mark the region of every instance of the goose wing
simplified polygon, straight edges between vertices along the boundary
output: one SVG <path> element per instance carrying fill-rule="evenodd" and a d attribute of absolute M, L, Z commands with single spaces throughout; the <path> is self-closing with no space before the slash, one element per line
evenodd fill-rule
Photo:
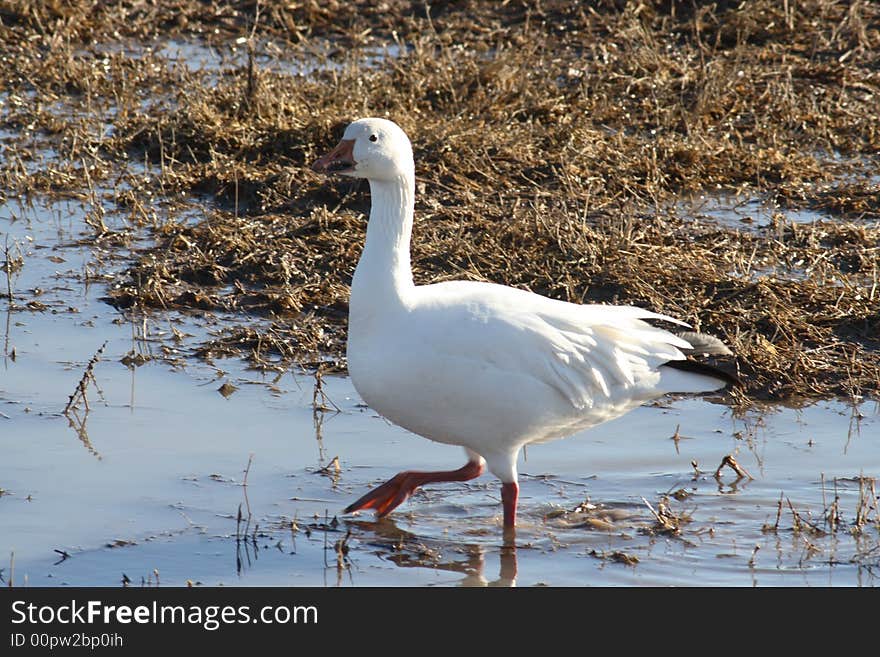
<path fill-rule="evenodd" d="M 662 374 L 657 370 L 663 363 L 686 358 L 681 350 L 690 350 L 690 343 L 668 331 L 653 326 L 643 320 L 657 319 L 687 326 L 675 319 L 632 306 L 578 305 L 550 299 L 521 290 L 486 283 L 450 282 L 428 287 L 419 307 L 430 327 L 432 349 L 473 360 L 480 364 L 537 378 L 558 391 L 577 409 L 587 409 L 606 402 L 616 403 L 629 398 L 641 397 L 645 391 L 656 392 Z"/>

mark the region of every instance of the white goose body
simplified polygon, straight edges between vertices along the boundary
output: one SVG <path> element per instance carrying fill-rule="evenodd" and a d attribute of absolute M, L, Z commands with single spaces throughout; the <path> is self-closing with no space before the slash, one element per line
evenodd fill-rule
<path fill-rule="evenodd" d="M 723 388 L 727 381 L 705 374 L 664 367 L 670 361 L 682 361 L 691 345 L 682 338 L 646 323 L 645 319 L 677 320 L 635 307 L 574 304 L 551 299 L 522 290 L 488 283 L 460 281 L 414 286 L 409 262 L 414 203 L 414 168 L 410 142 L 398 125 L 383 119 L 362 119 L 351 124 L 337 148 L 315 164 L 315 169 L 368 178 L 371 190 L 371 209 L 365 246 L 352 281 L 349 318 L 348 367 L 353 384 L 368 405 L 396 424 L 431 440 L 466 447 L 469 460 L 467 477 L 454 470 L 452 480 L 475 477 L 485 465 L 506 485 L 505 526 L 513 526 L 516 503 L 517 457 L 522 446 L 563 437 L 614 418 L 651 399 L 673 392 L 701 392 Z M 375 491 L 347 509 L 374 508 L 383 516 L 423 482 L 447 480 L 430 473 L 403 473 L 385 485 L 393 493 Z M 403 484 L 390 485 L 405 474 L 411 478 Z"/>
<path fill-rule="evenodd" d="M 353 284 L 348 345 L 349 373 L 356 388 L 367 404 L 396 424 L 435 441 L 465 446 L 487 459 L 490 470 L 504 481 L 514 476 L 517 453 L 523 445 L 562 437 L 614 418 L 640 404 L 668 392 L 692 392 L 722 387 L 723 383 L 670 369 L 662 373 L 657 367 L 670 360 L 685 358 L 676 346 L 688 347 L 687 343 L 638 319 L 657 316 L 634 308 L 606 306 L 576 306 L 507 287 L 485 283 L 455 282 L 410 288 L 410 294 L 394 303 L 380 303 L 369 294 L 359 299 Z"/>

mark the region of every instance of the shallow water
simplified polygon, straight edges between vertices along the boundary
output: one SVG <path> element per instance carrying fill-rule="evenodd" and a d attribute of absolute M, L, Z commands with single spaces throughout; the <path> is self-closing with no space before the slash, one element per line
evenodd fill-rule
<path fill-rule="evenodd" d="M 775 226 L 783 226 L 789 223 L 804 224 L 828 218 L 825 214 L 809 209 L 800 209 L 782 208 L 755 197 L 723 193 L 712 193 L 693 196 L 679 204 L 679 210 L 682 214 L 704 220 L 708 220 L 722 226 L 746 231 L 764 229 Z"/>
<path fill-rule="evenodd" d="M 162 43 L 154 53 L 168 62 L 184 66 L 192 70 L 219 73 L 226 70 L 246 67 L 248 63 L 248 45 L 246 39 L 240 38 L 230 45 L 210 46 L 201 41 L 187 40 L 172 40 Z M 254 47 L 254 60 L 260 71 L 302 76 L 325 70 L 341 70 L 346 66 L 344 54 L 330 43 L 316 41 L 309 56 L 304 59 L 294 58 L 291 53 L 269 40 L 257 42 Z M 391 58 L 398 58 L 405 49 L 397 44 L 389 44 L 381 48 L 363 48 L 357 60 L 348 59 L 348 65 L 374 67 Z"/>
<path fill-rule="evenodd" d="M 157 313 L 132 319 L 99 300 L 114 272 L 123 270 L 128 249 L 94 246 L 81 219 L 88 208 L 70 200 L 0 207 L 0 225 L 12 249 L 21 251 L 24 267 L 12 278 L 14 305 L 0 299 L 4 347 L 0 379 L 0 577 L 19 586 L 149 584 L 362 586 L 367 585 L 874 585 L 880 559 L 877 501 L 857 481 L 880 474 L 880 411 L 874 401 L 855 408 L 841 402 L 825 402 L 798 409 L 768 406 L 737 417 L 727 406 L 702 399 L 665 400 L 573 438 L 529 449 L 521 463 L 521 509 L 515 549 L 502 545 L 499 483 L 488 475 L 470 483 L 432 486 L 416 494 L 387 520 L 376 523 L 370 515 L 339 517 L 340 510 L 375 484 L 406 468 L 445 469 L 463 464 L 459 449 L 431 443 L 391 425 L 364 407 L 346 377 L 324 377 L 324 391 L 340 412 L 314 409 L 314 378 L 307 373 L 258 374 L 234 360 L 205 364 L 187 356 L 188 348 L 215 324 L 257 319 Z M 88 409 L 62 413 L 93 355 L 107 342 L 87 387 Z M 679 532 L 659 532 L 651 508 L 660 513 L 662 502 L 679 525 Z M 712 475 L 728 453 L 754 478 L 738 479 L 730 468 Z M 130 367 L 119 361 L 130 355 L 179 357 L 173 364 L 159 359 Z M 825 515 L 836 499 L 842 520 L 831 534 Z M 859 510 L 868 517 L 859 534 L 851 532 Z M 228 398 L 217 391 L 225 382 L 237 387 Z"/>

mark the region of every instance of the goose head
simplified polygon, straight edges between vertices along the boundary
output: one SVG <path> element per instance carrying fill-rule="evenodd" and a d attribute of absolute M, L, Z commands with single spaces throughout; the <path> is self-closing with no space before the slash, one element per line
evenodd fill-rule
<path fill-rule="evenodd" d="M 363 118 L 355 121 L 348 125 L 339 144 L 331 151 L 314 162 L 312 169 L 317 172 L 329 174 L 336 174 L 373 180 L 389 180 L 413 176 L 414 169 L 412 149 L 409 139 L 401 128 L 391 121 L 379 118 Z"/>

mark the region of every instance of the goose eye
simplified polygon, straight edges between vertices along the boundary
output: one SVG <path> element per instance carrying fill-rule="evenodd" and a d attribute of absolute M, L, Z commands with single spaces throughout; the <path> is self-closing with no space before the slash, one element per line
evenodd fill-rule
<path fill-rule="evenodd" d="M 371 134 L 373 135 L 370 135 L 369 139 L 371 142 L 375 142 L 379 139 L 378 138 L 376 134 Z"/>

